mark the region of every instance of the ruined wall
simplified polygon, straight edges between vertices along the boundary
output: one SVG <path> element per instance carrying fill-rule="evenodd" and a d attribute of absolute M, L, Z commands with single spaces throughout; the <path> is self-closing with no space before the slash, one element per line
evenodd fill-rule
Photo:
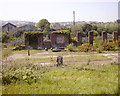
<path fill-rule="evenodd" d="M 82 44 L 82 33 L 77 33 L 77 37 L 78 45 L 77 43 L 78 46 Z"/>
<path fill-rule="evenodd" d="M 118 40 L 118 32 L 113 32 L 113 41 L 114 41 Z"/>
<path fill-rule="evenodd" d="M 43 34 L 41 34 L 38 38 L 38 47 L 41 47 L 42 49 L 43 45 Z"/>
<path fill-rule="evenodd" d="M 102 33 L 102 41 L 106 41 L 107 39 L 107 33 L 108 32 L 104 31 Z"/>
<path fill-rule="evenodd" d="M 52 47 L 65 47 L 69 44 L 69 40 L 66 34 L 62 33 L 51 33 L 50 37 L 51 41 L 51 42 Z"/>
<path fill-rule="evenodd" d="M 93 46 L 93 39 L 94 35 L 93 37 L 93 32 L 89 32 L 88 35 L 88 40 L 89 44 L 92 44 Z"/>

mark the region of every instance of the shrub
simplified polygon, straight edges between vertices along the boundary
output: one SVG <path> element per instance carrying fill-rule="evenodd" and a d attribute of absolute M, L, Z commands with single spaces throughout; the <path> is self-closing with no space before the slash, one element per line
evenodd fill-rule
<path fill-rule="evenodd" d="M 104 41 L 106 42 L 101 42 L 100 46 L 99 47 L 100 50 L 103 51 L 114 51 L 115 49 L 115 43 L 114 42 Z"/>
<path fill-rule="evenodd" d="M 73 38 L 71 40 L 70 38 L 70 43 L 74 43 L 72 44 L 77 45 L 77 40 Z"/>
<path fill-rule="evenodd" d="M 91 45 L 92 44 L 87 43 L 85 44 L 80 45 L 82 46 L 78 46 L 78 49 L 82 52 L 95 51 L 96 49 L 96 47 Z"/>
<path fill-rule="evenodd" d="M 8 84 L 19 81 L 23 81 L 28 83 L 29 84 L 33 83 L 31 82 L 36 82 L 39 78 L 37 74 L 39 74 L 37 72 L 32 69 L 32 67 L 28 69 L 23 68 L 25 69 L 22 68 L 21 70 L 20 68 L 16 70 L 12 69 L 12 65 L 11 67 L 10 65 L 11 68 L 7 67 L 10 69 L 8 70 L 9 69 L 5 69 L 4 68 L 2 77 L 3 83 L 4 84 Z"/>
<path fill-rule="evenodd" d="M 74 47 L 73 43 L 72 43 L 68 45 L 67 48 L 69 51 L 75 51 L 75 45 Z"/>
<path fill-rule="evenodd" d="M 86 40 L 82 40 L 82 44 L 88 43 L 88 41 Z"/>
<path fill-rule="evenodd" d="M 120 46 L 120 40 L 117 40 L 114 42 L 115 46 L 119 48 Z"/>
<path fill-rule="evenodd" d="M 96 47 L 97 45 L 97 48 L 100 44 L 100 36 L 98 35 L 95 39 L 94 42 Z"/>

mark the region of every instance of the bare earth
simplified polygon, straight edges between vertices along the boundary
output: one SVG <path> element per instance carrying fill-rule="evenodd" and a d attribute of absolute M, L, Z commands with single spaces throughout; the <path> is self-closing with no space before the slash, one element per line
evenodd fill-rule
<path fill-rule="evenodd" d="M 71 57 L 82 56 L 86 56 L 97 55 L 95 56 L 100 55 L 102 55 L 107 57 L 111 59 L 109 60 L 94 60 L 90 61 L 90 64 L 103 64 L 101 65 L 106 64 L 115 64 L 116 63 L 117 65 L 118 61 L 118 53 L 109 53 L 105 54 L 102 53 L 98 54 L 94 54 L 82 55 L 84 54 L 80 55 L 63 55 L 63 57 Z M 30 56 L 29 56 L 26 54 L 17 54 L 9 55 L 11 56 L 7 57 L 7 60 L 13 60 L 25 58 L 49 58 L 50 56 L 55 57 L 59 56 L 57 55 L 53 52 L 39 52 L 41 53 L 36 53 Z M 75 62 L 81 64 L 79 63 L 84 64 L 82 63 L 86 63 L 89 61 L 78 61 L 80 62 L 74 61 Z M 48 65 L 51 63 L 40 63 L 38 64 L 44 65 Z M 64 62 L 64 64 L 66 64 L 70 62 L 68 61 L 69 62 Z M 71 61 L 70 63 L 72 63 Z"/>

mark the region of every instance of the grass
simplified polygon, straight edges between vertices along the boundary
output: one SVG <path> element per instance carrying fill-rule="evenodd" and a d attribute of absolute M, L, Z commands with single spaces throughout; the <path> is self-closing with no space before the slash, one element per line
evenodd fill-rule
<path fill-rule="evenodd" d="M 68 64 L 64 64 L 64 65 L 59 67 L 53 66 L 42 66 L 36 65 L 39 67 L 38 68 L 34 70 L 36 71 L 40 78 L 38 79 L 40 80 L 35 83 L 28 84 L 28 83 L 22 81 L 18 81 L 15 83 L 13 83 L 6 85 L 3 84 L 3 91 L 2 89 L 3 94 L 114 94 L 118 93 L 118 65 L 96 65 L 92 64 L 88 65 L 78 63 L 81 61 L 96 60 L 108 60 L 110 59 L 106 57 L 101 55 L 94 55 L 92 54 L 97 54 L 99 53 L 90 52 L 92 53 L 78 52 L 57 52 L 59 53 L 42 54 L 44 55 L 41 54 L 40 53 L 38 57 L 41 55 L 44 56 L 46 55 L 51 56 L 51 55 L 56 56 L 60 55 L 63 56 L 63 58 L 64 62 L 68 62 Z M 14 61 L 10 61 L 11 64 L 9 70 L 7 71 L 11 71 L 12 68 L 13 70 L 12 71 L 19 69 L 22 69 L 22 67 L 28 66 L 29 69 L 31 65 L 28 64 L 41 63 L 56 63 L 56 58 L 50 59 L 51 58 L 24 58 L 22 59 L 17 59 Z M 4 56 L 5 57 L 9 55 L 8 53 L 10 52 L 10 54 L 27 54 L 27 50 L 15 51 L 5 51 L 8 49 L 5 49 L 3 54 Z M 34 55 L 37 53 L 43 52 L 39 50 L 31 50 L 31 54 Z M 71 54 L 76 55 L 81 55 L 81 54 L 86 56 L 64 57 L 65 54 L 66 55 L 73 55 Z M 90 55 L 88 56 L 87 57 L 86 55 Z M 8 67 L 3 68 L 4 69 Z"/>
<path fill-rule="evenodd" d="M 77 62 L 83 61 L 94 60 L 110 60 L 110 59 L 104 56 L 100 55 L 96 56 L 93 55 L 89 56 L 82 56 L 68 57 L 64 57 L 63 55 L 63 61 L 65 62 L 69 62 L 67 61 L 72 62 L 78 61 Z M 51 62 L 52 63 L 56 63 L 56 57 L 53 57 L 53 59 L 47 58 L 24 58 L 15 60 L 16 63 L 23 62 L 37 63 L 46 63 Z"/>
<path fill-rule="evenodd" d="M 12 54 L 13 50 L 12 52 L 12 49 L 6 48 L 4 49 L 3 47 L 2 52 L 2 59 L 6 58 L 7 57 Z"/>
<path fill-rule="evenodd" d="M 116 94 L 118 91 L 118 66 L 116 65 L 93 65 L 95 66 L 90 65 L 86 66 L 86 65 L 75 64 L 71 64 L 69 65 L 65 65 L 60 67 L 56 67 L 54 66 L 50 67 L 44 72 L 40 74 L 40 79 L 37 83 L 33 83 L 30 85 L 26 83 L 14 83 L 7 85 L 2 86 L 4 87 L 3 94 Z"/>

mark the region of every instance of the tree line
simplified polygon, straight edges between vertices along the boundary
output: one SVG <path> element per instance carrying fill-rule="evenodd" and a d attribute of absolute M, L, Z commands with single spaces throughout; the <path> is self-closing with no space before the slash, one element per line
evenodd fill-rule
<path fill-rule="evenodd" d="M 93 31 L 95 36 L 99 36 L 97 35 L 101 36 L 102 35 L 102 31 L 106 31 L 108 34 L 112 34 L 112 32 L 120 30 L 120 24 L 119 24 L 112 22 L 107 22 L 109 23 L 94 24 L 86 24 L 88 23 L 84 24 L 78 24 L 74 26 L 71 26 L 71 28 L 67 28 L 66 26 L 59 28 L 62 30 L 69 30 L 71 33 L 71 37 L 76 37 L 77 32 L 82 32 L 83 34 L 83 36 L 88 36 L 88 32 L 91 31 Z M 2 41 L 3 43 L 5 42 L 9 42 L 13 40 L 13 41 L 19 39 L 24 40 L 24 38 L 23 33 L 27 30 L 21 29 L 19 30 L 15 30 L 14 32 L 6 33 L 8 32 L 4 32 L 3 31 L 2 36 L 0 36 L 1 39 L 2 37 Z M 49 39 L 50 35 L 51 32 L 56 30 L 54 28 L 50 28 L 50 22 L 46 19 L 41 19 L 37 24 L 37 30 L 44 33 L 44 39 Z M 119 34 L 120 36 L 120 33 Z"/>

